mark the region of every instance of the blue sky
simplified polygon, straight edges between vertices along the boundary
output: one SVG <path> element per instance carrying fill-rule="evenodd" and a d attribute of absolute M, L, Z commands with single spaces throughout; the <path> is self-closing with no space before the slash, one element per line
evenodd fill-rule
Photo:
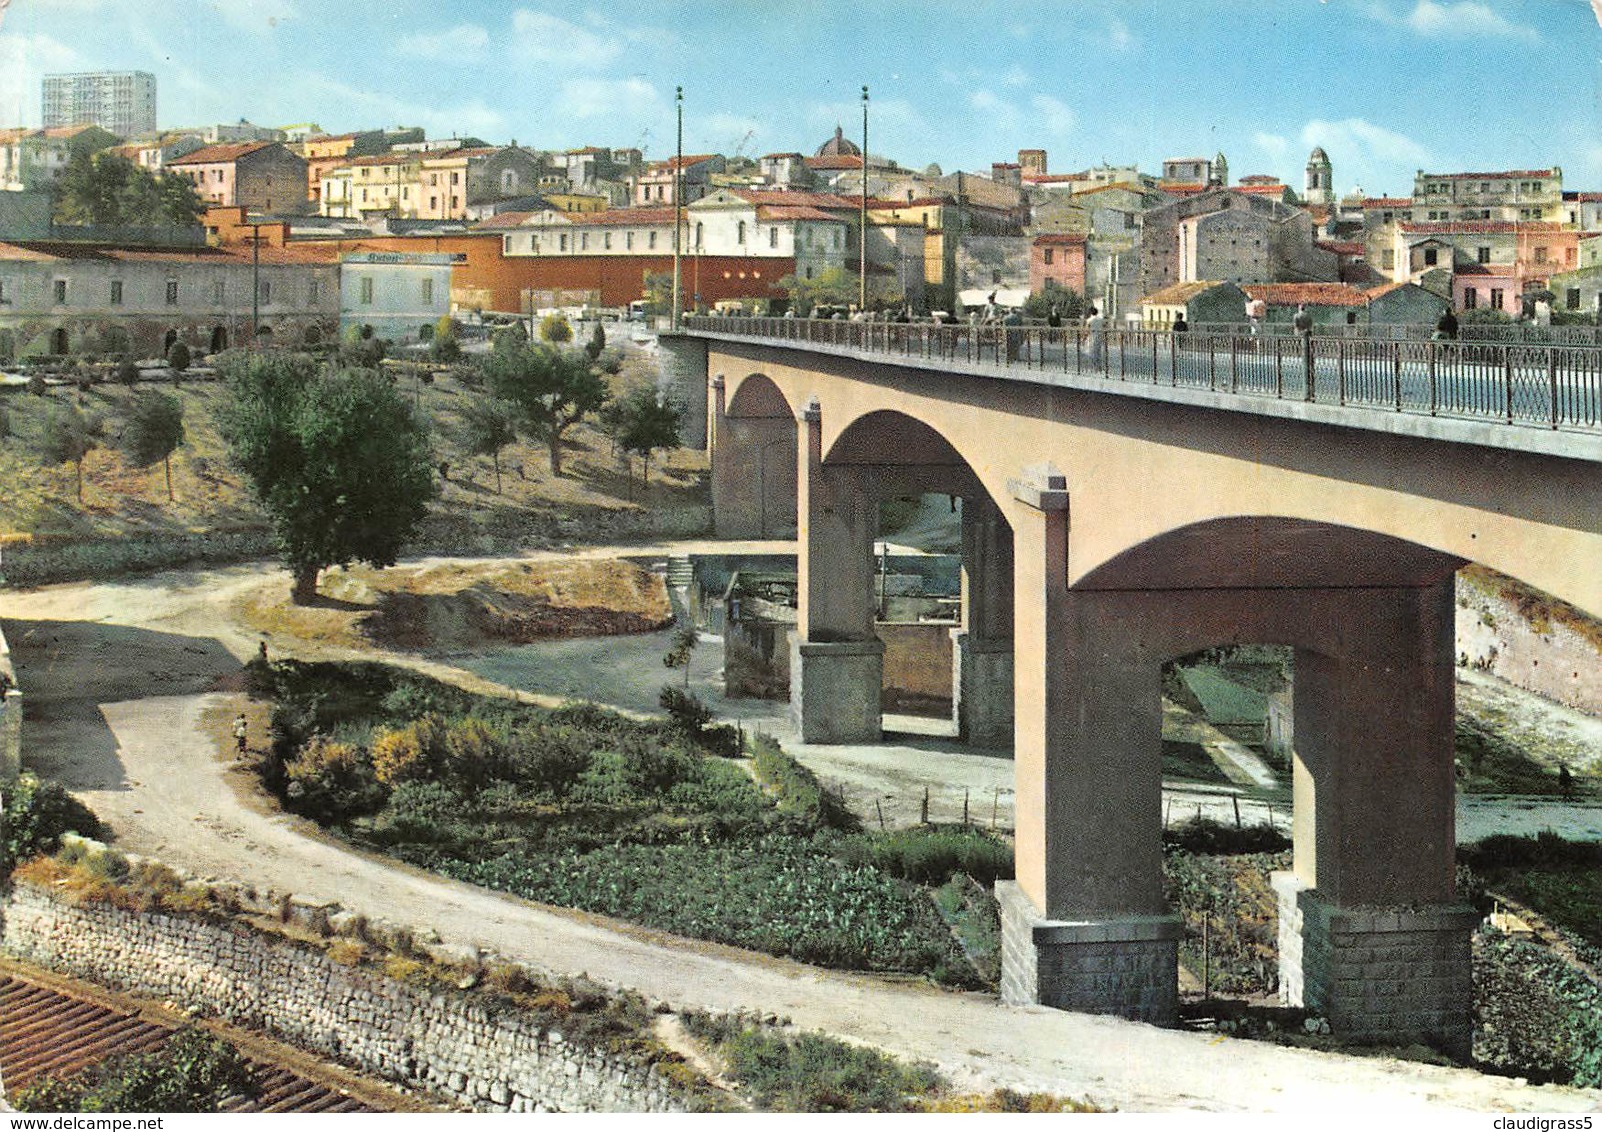
<path fill-rule="evenodd" d="M 1032 2 L 913 0 L 897 5 L 753 0 L 556 3 L 527 0 L 12 0 L 0 25 L 0 124 L 38 124 L 40 76 L 68 70 L 141 69 L 156 73 L 163 126 L 249 119 L 272 126 L 313 120 L 332 132 L 399 123 L 549 148 L 640 145 L 658 159 L 674 149 L 673 90 L 684 86 L 686 151 L 810 152 L 840 124 L 860 139 L 862 84 L 871 88 L 870 147 L 913 167 L 982 170 L 1026 147 L 1047 148 L 1054 173 L 1131 160 L 1154 173 L 1165 156 L 1227 154 L 1233 176 L 1271 172 L 1300 188 L 1308 150 L 1322 144 L 1333 160 L 1337 190 L 1409 194 L 1414 172 L 1564 166 L 1566 188 L 1602 189 L 1602 30 L 1588 0 L 1039 0 Z"/>

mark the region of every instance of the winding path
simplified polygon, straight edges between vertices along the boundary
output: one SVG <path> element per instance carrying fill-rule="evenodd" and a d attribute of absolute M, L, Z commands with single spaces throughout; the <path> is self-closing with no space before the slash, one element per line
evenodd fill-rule
<path fill-rule="evenodd" d="M 230 776 L 222 732 L 243 699 L 229 687 L 256 640 L 218 615 L 234 594 L 283 573 L 263 567 L 0 594 L 0 611 L 30 704 L 26 747 L 30 764 L 71 784 L 109 822 L 121 844 L 195 872 L 333 900 L 354 911 L 434 929 L 448 945 L 488 947 L 556 973 L 586 974 L 676 1006 L 754 1010 L 938 1064 L 961 1085 L 1052 1091 L 1127 1110 L 1385 1112 L 1447 1109 L 1489 1111 L 1580 1111 L 1598 1108 L 1602 1093 L 1526 1085 L 1505 1079 L 1384 1058 L 1323 1054 L 1045 1009 L 1003 1007 L 987 996 L 942 992 L 918 983 L 832 972 L 715 945 L 686 941 L 441 880 L 328 841 L 300 822 L 263 805 Z"/>

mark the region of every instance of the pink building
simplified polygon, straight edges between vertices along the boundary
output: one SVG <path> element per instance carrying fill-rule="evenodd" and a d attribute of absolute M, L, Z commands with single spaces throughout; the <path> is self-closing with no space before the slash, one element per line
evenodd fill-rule
<path fill-rule="evenodd" d="M 1059 233 L 1036 236 L 1032 242 L 1030 259 L 1029 284 L 1031 292 L 1040 292 L 1049 284 L 1083 293 L 1086 288 L 1086 236 Z"/>
<path fill-rule="evenodd" d="M 307 162 L 278 142 L 249 142 L 207 146 L 167 163 L 168 170 L 191 179 L 204 203 L 214 206 L 244 206 L 252 212 L 274 214 L 299 214 L 307 211 Z"/>

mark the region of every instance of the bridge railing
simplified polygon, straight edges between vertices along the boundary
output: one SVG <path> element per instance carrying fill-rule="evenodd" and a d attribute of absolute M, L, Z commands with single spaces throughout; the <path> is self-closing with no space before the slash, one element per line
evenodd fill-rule
<path fill-rule="evenodd" d="M 1083 327 L 865 322 L 763 317 L 688 317 L 686 330 L 877 354 L 907 360 L 993 366 L 1001 370 L 1071 375 L 1377 410 L 1488 420 L 1558 429 L 1602 428 L 1602 348 L 1506 342 L 1409 340 L 1238 333 L 1213 333 L 1114 328 L 1096 334 Z"/>

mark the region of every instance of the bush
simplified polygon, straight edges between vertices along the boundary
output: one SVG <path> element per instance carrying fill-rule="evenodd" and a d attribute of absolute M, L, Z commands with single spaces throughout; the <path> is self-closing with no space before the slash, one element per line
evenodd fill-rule
<path fill-rule="evenodd" d="M 1009 846 L 980 830 L 968 828 L 927 828 L 906 829 L 855 837 L 841 841 L 835 855 L 854 863 L 867 863 L 903 879 L 931 886 L 943 885 L 955 874 L 964 873 L 988 889 L 999 879 L 1010 879 L 1014 874 L 1013 852 Z"/>
<path fill-rule="evenodd" d="M 98 819 L 92 812 L 57 783 L 43 780 L 30 773 L 24 773 L 15 782 L 4 787 L 5 801 L 4 841 L 0 845 L 0 872 L 8 874 L 16 864 L 40 854 L 54 852 L 59 846 L 62 835 L 71 831 L 92 839 L 101 836 L 102 828 Z"/>
<path fill-rule="evenodd" d="M 290 808 L 321 821 L 342 822 L 356 816 L 376 812 L 387 798 L 387 790 L 378 781 L 371 765 L 354 744 L 332 740 L 316 734 L 301 750 L 297 757 L 285 761 L 286 794 Z"/>
<path fill-rule="evenodd" d="M 369 755 L 375 777 L 380 783 L 392 787 L 433 777 L 436 770 L 435 749 L 437 745 L 437 725 L 432 715 L 397 730 L 382 730 L 375 733 L 370 743 Z"/>
<path fill-rule="evenodd" d="M 1200 855 L 1221 855 L 1267 853 L 1279 852 L 1291 847 L 1291 840 L 1267 822 L 1239 828 L 1209 819 L 1193 819 L 1163 830 L 1164 847 L 1181 849 L 1187 852 Z"/>
<path fill-rule="evenodd" d="M 192 360 L 191 350 L 187 344 L 181 340 L 174 343 L 167 353 L 167 363 L 170 369 L 176 374 L 181 374 L 190 367 Z"/>
<path fill-rule="evenodd" d="M 130 357 L 124 356 L 118 362 L 116 368 L 116 378 L 119 383 L 131 387 L 139 382 L 141 374 L 138 364 Z"/>
<path fill-rule="evenodd" d="M 758 777 L 775 795 L 779 812 L 797 816 L 810 823 L 839 830 L 852 831 L 860 829 L 860 820 L 836 798 L 827 794 L 822 788 L 815 775 L 786 753 L 768 736 L 758 735 L 752 744 L 754 768 Z"/>
<path fill-rule="evenodd" d="M 18 1110 L 36 1112 L 134 1112 L 217 1113 L 224 1101 L 235 1095 L 255 1095 L 257 1090 L 250 1064 L 227 1042 L 195 1029 L 182 1029 L 156 1051 L 117 1057 L 97 1068 L 64 1079 L 45 1077 L 17 1093 L 14 1101 Z"/>
<path fill-rule="evenodd" d="M 571 341 L 573 336 L 571 326 L 563 315 L 557 312 L 553 312 L 542 319 L 539 332 L 541 339 L 547 342 L 560 345 Z"/>

